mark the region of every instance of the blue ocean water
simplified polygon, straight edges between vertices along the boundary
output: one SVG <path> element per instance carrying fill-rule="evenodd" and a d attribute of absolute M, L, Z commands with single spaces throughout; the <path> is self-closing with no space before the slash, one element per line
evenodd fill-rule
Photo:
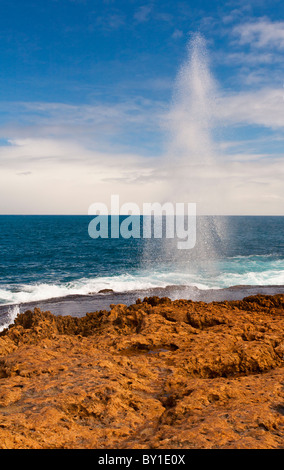
<path fill-rule="evenodd" d="M 0 305 L 13 305 L 72 295 L 86 295 L 95 294 L 104 289 L 111 289 L 116 292 L 133 292 L 157 287 L 176 286 L 194 286 L 201 290 L 222 289 L 234 286 L 284 286 L 284 217 L 260 216 L 216 217 L 199 217 L 197 221 L 197 244 L 192 250 L 178 250 L 173 240 L 133 238 L 91 238 L 88 233 L 88 226 L 93 217 L 87 216 L 22 216 L 0 216 Z"/>

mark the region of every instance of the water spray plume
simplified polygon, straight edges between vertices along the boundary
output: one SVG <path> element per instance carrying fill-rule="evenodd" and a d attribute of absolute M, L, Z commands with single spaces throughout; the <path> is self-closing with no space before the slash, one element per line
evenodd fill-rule
<path fill-rule="evenodd" d="M 224 241 L 226 229 L 226 220 L 213 216 L 218 212 L 219 182 L 220 184 L 221 153 L 214 139 L 217 125 L 216 116 L 216 103 L 218 92 L 218 87 L 210 70 L 208 53 L 205 40 L 199 33 L 192 37 L 187 46 L 187 56 L 178 73 L 175 83 L 172 103 L 169 115 L 168 128 L 169 137 L 167 156 L 167 170 L 169 183 L 166 189 L 165 199 L 175 202 L 196 202 L 198 214 L 212 214 L 211 218 L 203 217 L 197 219 L 197 240 L 196 247 L 187 253 L 179 253 L 175 250 L 171 255 L 177 263 L 186 263 L 189 269 L 200 269 L 200 262 L 204 264 L 204 260 L 217 260 L 224 247 Z M 211 263 L 211 269 L 216 269 L 215 264 Z M 166 240 L 166 245 L 170 248 L 170 243 Z"/>
<path fill-rule="evenodd" d="M 205 40 L 200 34 L 196 34 L 187 45 L 187 56 L 179 71 L 175 82 L 172 105 L 169 114 L 168 129 L 170 138 L 168 144 L 167 160 L 169 173 L 171 177 L 172 185 L 168 189 L 171 194 L 166 196 L 182 201 L 189 200 L 201 204 L 206 202 L 211 182 L 217 163 L 215 144 L 212 135 L 214 129 L 215 101 L 217 94 L 217 87 L 209 68 L 209 63 Z"/>

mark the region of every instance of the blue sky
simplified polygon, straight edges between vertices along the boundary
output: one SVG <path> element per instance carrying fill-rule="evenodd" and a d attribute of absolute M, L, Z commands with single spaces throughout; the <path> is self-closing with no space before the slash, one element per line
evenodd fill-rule
<path fill-rule="evenodd" d="M 0 166 L 0 213 L 86 213 L 93 202 L 109 200 L 111 194 L 120 194 L 123 201 L 144 202 L 145 194 L 152 202 L 165 198 L 171 175 L 163 172 L 168 134 L 164 124 L 172 104 L 174 85 L 179 69 L 187 58 L 187 43 L 197 31 L 205 38 L 211 74 L 216 83 L 219 122 L 213 137 L 222 157 L 219 163 L 220 172 L 211 170 L 210 182 L 202 176 L 207 173 L 201 169 L 198 177 L 208 192 L 204 197 L 189 191 L 185 197 L 203 201 L 205 211 L 231 214 L 283 214 L 284 72 L 283 58 L 284 44 L 284 2 L 254 0 L 249 3 L 242 1 L 194 1 L 52 0 L 40 1 L 32 0 L 0 0 Z M 207 208 L 206 200 L 212 201 Z"/>

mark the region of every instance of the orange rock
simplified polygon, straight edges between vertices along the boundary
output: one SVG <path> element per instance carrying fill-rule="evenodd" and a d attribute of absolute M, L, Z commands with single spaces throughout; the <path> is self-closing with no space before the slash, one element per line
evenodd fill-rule
<path fill-rule="evenodd" d="M 133 306 L 111 305 L 111 310 L 88 313 L 83 317 L 57 316 L 37 309 L 19 315 L 12 326 L 0 334 L 0 448 L 155 448 L 159 449 L 194 448 L 283 448 L 284 436 L 284 391 L 283 387 L 284 357 L 284 295 L 248 297 L 242 301 L 205 303 L 154 297 L 138 300 Z"/>

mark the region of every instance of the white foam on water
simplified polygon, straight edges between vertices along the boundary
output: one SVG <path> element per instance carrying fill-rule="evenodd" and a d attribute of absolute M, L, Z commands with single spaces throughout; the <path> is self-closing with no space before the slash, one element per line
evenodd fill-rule
<path fill-rule="evenodd" d="M 104 289 L 111 289 L 116 293 L 131 292 L 156 288 L 164 288 L 168 286 L 181 286 L 196 287 L 201 290 L 220 289 L 240 285 L 284 285 L 284 260 L 264 260 L 258 257 L 248 259 L 237 257 L 235 259 L 223 260 L 219 271 L 212 275 L 212 271 L 204 269 L 196 270 L 191 273 L 185 270 L 141 270 L 134 273 L 125 273 L 120 275 L 91 278 L 82 278 L 72 282 L 57 284 L 39 283 L 22 285 L 18 285 L 16 289 L 9 287 L 0 290 L 0 301 L 2 305 L 18 305 L 25 303 L 75 295 L 84 295 L 97 294 Z M 9 313 L 12 320 L 16 314 L 16 309 Z M 202 266 L 207 268 L 207 264 Z"/>
<path fill-rule="evenodd" d="M 0 325 L 0 332 L 1 332 L 7 328 L 12 324 L 14 323 L 15 319 L 20 312 L 19 306 L 18 305 L 14 305 L 14 306 L 9 307 L 7 315 L 5 317 L 5 323 L 1 324 Z"/>
<path fill-rule="evenodd" d="M 63 283 L 59 285 L 43 283 L 17 286 L 17 291 L 1 289 L 0 292 L 1 305 L 14 304 L 19 304 L 68 296 L 69 295 L 84 295 L 95 294 L 104 289 L 111 289 L 116 292 L 127 292 L 150 289 L 158 287 L 166 287 L 169 285 L 194 285 L 200 288 L 207 288 L 206 284 L 199 282 L 194 283 L 194 279 L 183 273 L 167 273 L 155 272 L 149 273 L 143 272 L 139 272 L 135 274 L 129 274 L 127 273 L 116 276 L 112 276 L 92 278 L 83 278 L 73 282 Z"/>
<path fill-rule="evenodd" d="M 284 271 L 280 272 L 276 270 L 268 270 L 263 272 L 250 271 L 241 274 L 237 273 L 224 273 L 220 274 L 216 281 L 224 287 L 229 287 L 237 285 L 254 285 L 256 286 L 275 285 L 284 286 Z"/>

